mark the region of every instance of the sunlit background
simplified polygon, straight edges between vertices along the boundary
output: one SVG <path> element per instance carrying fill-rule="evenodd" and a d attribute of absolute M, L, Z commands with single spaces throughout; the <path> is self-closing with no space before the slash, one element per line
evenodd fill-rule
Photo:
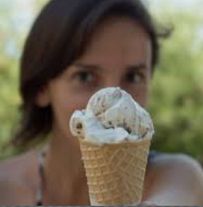
<path fill-rule="evenodd" d="M 196 158 L 203 163 L 203 80 L 203 0 L 143 0 L 154 16 L 158 25 L 175 28 L 171 37 L 166 41 L 162 42 L 162 54 L 160 64 L 157 68 L 153 78 L 153 87 L 151 97 L 151 101 L 149 109 L 155 124 L 156 133 L 153 142 L 153 148 L 160 151 L 186 153 Z M 0 145 L 2 146 L 8 142 L 14 131 L 20 118 L 18 110 L 21 101 L 18 92 L 18 80 L 19 60 L 25 38 L 35 17 L 47 0 L 0 0 Z M 9 148 L 8 150 L 0 151 L 0 159 L 15 154 L 15 149 Z"/>

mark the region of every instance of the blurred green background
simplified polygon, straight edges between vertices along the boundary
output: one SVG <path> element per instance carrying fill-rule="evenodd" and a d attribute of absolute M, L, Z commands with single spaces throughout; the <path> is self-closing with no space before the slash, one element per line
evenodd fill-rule
<path fill-rule="evenodd" d="M 177 1 L 149 0 L 144 0 L 159 24 L 173 26 L 174 30 L 173 35 L 166 41 L 162 42 L 162 52 L 160 64 L 157 68 L 153 78 L 153 83 L 150 106 L 149 110 L 153 118 L 156 132 L 153 142 L 153 148 L 160 151 L 186 153 L 196 158 L 203 163 L 203 68 L 203 4 L 202 0 L 181 0 Z M 13 133 L 20 117 L 18 110 L 21 101 L 18 92 L 18 78 L 19 60 L 25 38 L 36 15 L 47 0 L 0 0 L 0 147 L 0 159 L 13 155 L 16 151 L 11 148 L 3 151 L 2 146 L 9 140 Z"/>

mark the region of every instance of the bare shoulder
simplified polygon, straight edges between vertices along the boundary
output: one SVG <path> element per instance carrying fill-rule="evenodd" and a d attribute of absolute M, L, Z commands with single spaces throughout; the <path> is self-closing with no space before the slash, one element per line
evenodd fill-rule
<path fill-rule="evenodd" d="M 150 192 L 157 192 L 158 197 L 155 194 L 151 195 L 155 201 L 161 194 L 161 199 L 169 202 L 166 204 L 175 205 L 203 205 L 203 200 L 202 196 L 203 188 L 203 171 L 201 165 L 193 158 L 187 155 L 181 154 L 161 154 L 157 156 L 150 162 L 147 173 L 147 188 L 150 188 Z"/>
<path fill-rule="evenodd" d="M 182 171 L 184 174 L 185 175 L 189 175 L 194 176 L 197 178 L 202 178 L 203 174 L 203 171 L 201 166 L 199 162 L 190 156 L 183 154 L 160 154 L 160 155 L 155 157 L 151 164 L 151 168 L 153 165 L 154 170 L 162 171 L 163 172 L 168 171 L 176 173 L 179 175 L 183 176 Z"/>
<path fill-rule="evenodd" d="M 37 153 L 33 151 L 22 155 L 2 161 L 0 164 L 0 205 L 26 205 L 33 204 L 32 201 L 38 184 L 37 181 L 36 177 L 37 169 L 36 167 L 37 163 Z M 22 198 L 27 198 L 25 199 Z"/>

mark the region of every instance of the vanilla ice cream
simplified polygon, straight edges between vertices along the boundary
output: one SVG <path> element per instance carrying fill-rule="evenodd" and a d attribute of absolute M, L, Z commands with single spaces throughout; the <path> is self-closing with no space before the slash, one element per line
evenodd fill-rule
<path fill-rule="evenodd" d="M 70 120 L 70 129 L 73 135 L 81 138 L 86 140 L 86 141 L 100 145 L 107 143 L 118 143 L 124 141 L 135 141 L 141 139 L 148 138 L 152 138 L 154 131 L 153 124 L 149 114 L 134 100 L 130 94 L 123 90 L 118 87 L 112 87 L 110 88 L 105 88 L 100 90 L 91 97 L 89 101 L 85 110 L 78 110 L 74 112 Z"/>

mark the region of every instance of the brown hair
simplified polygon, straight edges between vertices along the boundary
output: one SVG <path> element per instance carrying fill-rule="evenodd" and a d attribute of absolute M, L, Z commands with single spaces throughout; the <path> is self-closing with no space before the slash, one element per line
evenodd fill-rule
<path fill-rule="evenodd" d="M 50 106 L 42 108 L 38 107 L 34 102 L 36 96 L 48 82 L 58 76 L 75 60 L 84 52 L 87 45 L 96 26 L 106 17 L 114 15 L 129 17 L 140 24 L 150 37 L 152 46 L 152 71 L 158 62 L 159 50 L 158 38 L 164 35 L 157 32 L 153 20 L 141 1 L 142 0 L 51 0 L 43 9 L 37 18 L 26 40 L 21 61 L 20 80 L 20 91 L 22 98 L 22 104 L 21 108 L 22 112 L 22 120 L 19 128 L 13 140 L 14 145 L 23 149 L 30 147 L 39 143 L 44 139 L 41 138 L 50 132 L 52 125 L 52 111 Z"/>

